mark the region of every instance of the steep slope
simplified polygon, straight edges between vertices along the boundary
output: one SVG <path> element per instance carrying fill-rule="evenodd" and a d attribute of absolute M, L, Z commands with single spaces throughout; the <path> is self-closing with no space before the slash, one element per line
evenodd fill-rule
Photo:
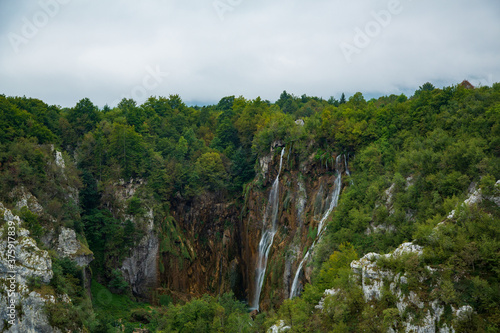
<path fill-rule="evenodd" d="M 67 328 L 80 329 L 92 315 L 92 308 L 86 303 L 90 296 L 91 270 L 87 267 L 94 258 L 82 234 L 75 232 L 75 221 L 70 219 L 78 216 L 78 211 L 73 210 L 79 199 L 77 185 L 74 176 L 74 164 L 65 161 L 63 155 L 52 146 L 27 143 L 28 150 L 17 152 L 29 161 L 31 154 L 38 156 L 39 162 L 45 164 L 44 172 L 37 175 L 43 180 L 33 183 L 22 176 L 15 180 L 14 186 L 0 204 L 0 239 L 0 269 L 2 285 L 2 296 L 0 300 L 1 318 L 0 329 L 10 332 L 58 332 Z M 42 191 L 36 186 L 42 184 L 48 188 Z M 38 196 L 30 192 L 35 190 Z"/>
<path fill-rule="evenodd" d="M 453 311 L 470 305 L 474 312 L 467 312 L 477 330 L 498 329 L 498 280 L 497 207 L 487 200 L 467 208 L 458 208 L 440 228 L 433 229 L 478 185 L 489 199 L 495 181 L 500 175 L 500 84 L 470 90 L 459 85 L 436 90 L 429 82 L 409 97 L 392 95 L 366 101 L 360 92 L 343 102 L 284 94 L 277 103 L 228 96 L 215 105 L 203 107 L 187 107 L 177 95 L 148 99 L 142 106 L 131 100 L 122 100 L 117 107 L 100 109 L 84 98 L 73 108 L 50 107 L 39 100 L 0 96 L 0 201 L 27 230 L 37 249 L 30 245 L 18 253 L 22 259 L 30 248 L 41 256 L 47 250 L 53 278 L 42 280 L 30 275 L 28 288 L 42 296 L 51 295 L 58 301 L 45 303 L 51 327 L 104 331 L 123 322 L 127 330 L 145 323 L 153 331 L 159 317 L 172 318 L 178 312 L 195 310 L 201 304 L 210 304 L 212 314 L 205 318 L 214 331 L 238 326 L 238 322 L 262 331 L 274 314 L 293 330 L 385 330 L 407 327 L 457 327 Z M 239 303 L 234 325 L 229 325 L 231 290 L 237 298 L 262 311 L 253 315 L 253 324 L 241 319 L 245 308 Z M 146 309 L 130 312 L 123 308 L 136 301 L 146 301 L 157 307 L 150 314 Z M 324 299 L 324 312 L 314 310 L 326 290 L 330 290 L 333 299 Z M 281 110 L 286 98 L 298 108 Z M 435 304 L 437 292 L 446 295 Z M 349 263 L 363 257 L 352 269 Z M 92 305 L 100 310 L 93 314 Z M 471 196 L 470 203 L 480 196 Z"/>
<path fill-rule="evenodd" d="M 0 216 L 2 220 L 2 230 L 0 230 L 0 270 L 1 274 L 0 279 L 1 286 L 0 299 L 0 331 L 5 332 L 50 332 L 54 331 L 44 310 L 46 303 L 60 301 L 65 295 L 61 295 L 58 299 L 52 295 L 44 295 L 39 290 L 35 291 L 30 285 L 30 281 L 37 280 L 47 285 L 53 277 L 52 262 L 48 252 L 39 249 L 34 239 L 30 237 L 30 232 L 24 228 L 19 216 L 14 215 L 0 203 Z"/>
<path fill-rule="evenodd" d="M 335 189 L 335 170 L 320 164 L 313 153 L 306 161 L 300 161 L 290 148 L 282 147 L 285 151 L 282 175 L 279 184 L 279 193 L 277 219 L 277 230 L 273 244 L 269 251 L 269 256 L 266 273 L 263 281 L 260 299 L 260 305 L 266 310 L 281 303 L 285 299 L 289 297 L 294 278 L 302 260 L 311 246 L 316 240 L 321 223 L 331 210 L 332 196 L 332 189 Z M 265 188 L 278 170 L 274 170 L 279 162 L 276 151 L 273 159 L 266 157 L 260 160 L 262 168 L 257 178 L 247 189 L 247 195 L 243 212 L 243 222 L 246 230 L 246 234 L 242 237 L 246 255 L 244 259 L 248 269 L 247 278 L 248 292 L 251 297 L 255 297 L 256 286 L 255 267 L 259 251 L 258 246 L 265 228 L 263 224 L 267 202 L 266 191 L 262 191 L 260 184 Z M 310 281 L 310 269 L 306 267 L 302 281 Z M 273 162 L 274 167 L 265 164 L 265 160 Z M 330 161 L 335 160 L 335 156 L 331 156 Z M 343 172 L 343 167 L 338 170 Z"/>
<path fill-rule="evenodd" d="M 226 197 L 208 193 L 190 201 L 179 199 L 172 202 L 169 215 L 161 222 L 158 296 L 168 296 L 174 299 L 189 299 L 194 296 L 200 296 L 209 291 L 216 294 L 233 291 L 238 298 L 250 301 L 255 297 L 258 272 L 256 265 L 259 261 L 259 248 L 267 216 L 275 213 L 275 240 L 267 248 L 269 259 L 261 278 L 262 295 L 260 301 L 266 309 L 281 303 L 289 294 L 298 267 L 303 257 L 316 238 L 320 222 L 331 212 L 332 190 L 335 186 L 335 170 L 331 167 L 321 166 L 313 153 L 307 161 L 299 161 L 291 149 L 276 146 L 271 153 L 260 160 L 258 176 L 245 188 L 245 198 L 228 202 Z M 273 190 L 276 194 L 274 212 L 268 211 L 270 194 Z M 300 274 L 300 281 L 309 281 L 311 269 L 306 267 L 306 274 Z M 276 181 L 281 162 L 282 166 L 281 177 Z M 338 169 L 343 172 L 345 164 L 341 163 Z M 336 160 L 334 155 L 329 160 Z"/>
<path fill-rule="evenodd" d="M 496 252 L 499 248 L 500 222 L 500 180 L 485 192 L 480 189 L 472 189 L 468 198 L 425 236 L 411 242 L 404 243 L 388 254 L 368 253 L 358 260 L 351 261 L 348 268 L 331 268 L 321 274 L 338 274 L 337 287 L 322 291 L 323 296 L 314 311 L 325 323 L 329 323 L 334 330 L 364 330 L 369 324 L 369 320 L 375 321 L 377 326 L 373 330 L 383 332 L 441 332 L 484 331 L 493 330 L 498 323 L 497 310 L 492 307 L 492 303 L 499 294 L 497 278 L 492 271 L 498 270 L 498 260 Z M 294 326 L 286 316 L 270 329 L 274 332 L 283 332 L 291 330 Z M 340 262 L 342 254 L 337 254 L 331 262 Z M 314 297 L 309 293 L 306 297 Z M 290 309 L 290 303 L 285 306 Z"/>

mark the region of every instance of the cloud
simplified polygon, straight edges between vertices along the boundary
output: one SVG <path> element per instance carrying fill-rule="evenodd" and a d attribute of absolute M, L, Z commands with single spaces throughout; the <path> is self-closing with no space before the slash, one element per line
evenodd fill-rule
<path fill-rule="evenodd" d="M 498 61 L 500 26 L 497 22 L 500 12 L 500 2 L 493 0 L 484 0 L 481 5 L 465 0 L 444 3 L 428 1 L 395 0 L 323 1 L 204 0 L 124 1 L 42 0 L 38 2 L 29 1 L 1 2 L 0 11 L 0 93 L 41 98 L 52 105 L 73 106 L 81 98 L 88 97 L 100 106 L 113 103 L 143 84 L 150 67 L 169 73 L 159 85 L 147 90 L 147 94 L 161 96 L 177 93 L 188 103 L 214 103 L 224 96 L 235 95 L 276 100 L 284 89 L 297 95 L 306 94 L 326 98 L 360 91 L 369 96 L 405 93 L 410 94 L 426 81 L 449 86 L 468 78 L 473 83 L 489 84 L 500 77 L 500 65 Z M 342 43 L 356 47 L 356 51 L 347 58 L 341 47 Z M 12 47 L 12 34 L 25 38 L 17 47 Z M 30 23 L 37 31 L 27 38 L 23 34 Z M 360 31 L 369 41 L 355 44 Z M 145 98 L 136 93 L 138 103 L 142 103 Z M 391 18 L 380 21 L 388 11 Z M 223 12 L 214 5 L 226 5 Z M 391 5 L 398 9 L 391 14 Z M 44 22 L 44 12 L 49 19 Z"/>

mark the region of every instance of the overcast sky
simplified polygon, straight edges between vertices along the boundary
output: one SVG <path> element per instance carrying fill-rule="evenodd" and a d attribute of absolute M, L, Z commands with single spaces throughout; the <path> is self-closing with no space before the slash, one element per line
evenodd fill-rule
<path fill-rule="evenodd" d="M 367 98 L 403 93 L 410 95 L 427 80 L 439 87 L 455 84 L 467 79 L 474 85 L 489 85 L 500 80 L 500 0 L 473 1 L 469 0 L 438 1 L 418 0 L 308 0 L 110 0 L 100 1 L 78 0 L 0 0 L 0 94 L 40 98 L 51 105 L 74 106 L 78 100 L 87 97 L 100 107 L 106 104 L 113 106 L 123 97 L 133 98 L 140 104 L 149 96 L 165 96 L 178 93 L 187 104 L 210 104 L 230 95 L 276 100 L 284 89 L 298 96 L 339 97 L 343 91 L 348 96 L 360 90 Z"/>

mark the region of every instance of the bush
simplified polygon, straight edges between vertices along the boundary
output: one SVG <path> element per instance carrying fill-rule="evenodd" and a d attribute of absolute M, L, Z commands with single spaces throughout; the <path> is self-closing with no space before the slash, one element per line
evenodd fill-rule
<path fill-rule="evenodd" d="M 150 323 L 152 318 L 152 314 L 145 309 L 139 308 L 140 309 L 136 309 L 132 310 L 131 315 L 131 317 L 132 321 L 139 322 L 144 324 L 148 324 Z"/>
<path fill-rule="evenodd" d="M 144 215 L 145 211 L 142 202 L 138 197 L 134 196 L 128 200 L 127 204 L 127 208 L 126 212 L 127 214 L 139 216 Z"/>
<path fill-rule="evenodd" d="M 129 288 L 129 284 L 128 283 L 123 276 L 122 273 L 119 269 L 114 269 L 111 273 L 111 277 L 110 281 L 108 285 L 109 288 L 116 293 L 121 294 Z"/>
<path fill-rule="evenodd" d="M 38 289 L 42 287 L 42 281 L 40 277 L 36 276 L 29 276 L 27 279 L 27 284 L 29 289 L 33 290 L 34 289 Z"/>
<path fill-rule="evenodd" d="M 78 331 L 82 328 L 83 324 L 79 311 L 70 303 L 66 303 L 62 301 L 55 302 L 57 303 L 46 302 L 45 306 L 45 310 L 47 314 L 50 325 L 65 331 L 67 330 Z"/>
<path fill-rule="evenodd" d="M 30 211 L 27 207 L 22 207 L 19 215 L 22 220 L 23 220 L 26 227 L 30 232 L 31 236 L 35 239 L 39 239 L 40 237 L 44 235 L 45 231 L 40 224 L 38 218 L 38 216 Z"/>

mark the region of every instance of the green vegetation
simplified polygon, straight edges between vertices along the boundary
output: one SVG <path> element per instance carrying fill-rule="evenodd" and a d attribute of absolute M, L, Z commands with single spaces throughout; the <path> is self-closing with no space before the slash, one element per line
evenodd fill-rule
<path fill-rule="evenodd" d="M 67 258 L 60 259 L 56 256 L 52 256 L 52 269 L 54 274 L 48 288 L 41 287 L 41 294 L 50 294 L 57 297 L 55 303 L 47 302 L 45 308 L 48 315 L 49 323 L 53 326 L 62 329 L 68 329 L 75 330 L 81 327 L 86 327 L 92 330 L 97 324 L 94 314 L 94 310 L 84 287 L 84 273 L 82 269 L 75 264 L 75 262 Z M 65 299 L 61 296 L 66 294 L 71 300 Z M 35 289 L 40 286 L 35 281 L 34 285 Z"/>
<path fill-rule="evenodd" d="M 95 328 L 94 332 L 121 332 L 121 329 L 132 332 L 134 328 L 141 328 L 148 329 L 153 332 L 254 332 L 255 325 L 248 314 L 246 305 L 236 300 L 232 293 L 225 294 L 217 298 L 206 295 L 198 299 L 193 300 L 183 305 L 179 304 L 175 305 L 171 303 L 158 307 L 152 307 L 146 304 L 137 303 L 130 300 L 127 296 L 114 294 L 97 282 L 93 280 L 91 289 L 94 309 L 97 314 L 99 324 Z"/>
<path fill-rule="evenodd" d="M 399 285 L 404 294 L 416 293 L 421 300 L 428 302 L 437 301 L 437 305 L 442 306 L 445 313 L 440 325 L 453 325 L 457 331 L 486 332 L 497 332 L 499 328 L 500 286 L 499 274 L 500 266 L 500 208 L 491 202 L 486 201 L 480 205 L 459 208 L 456 219 L 451 220 L 425 234 L 420 233 L 417 242 L 425 246 L 423 256 L 409 254 L 393 259 L 380 258 L 376 263 L 381 269 L 403 274 L 407 277 L 407 285 Z M 355 278 L 349 265 L 351 261 L 357 258 L 356 252 L 351 244 L 343 244 L 322 265 L 312 285 L 307 285 L 301 297 L 285 301 L 272 321 L 282 320 L 293 328 L 289 332 L 365 332 L 386 332 L 390 327 L 400 332 L 402 320 L 411 315 L 416 325 L 426 309 L 408 307 L 402 316 L 396 307 L 397 298 L 389 289 L 387 283 L 383 289 L 380 299 L 365 302 L 360 285 L 355 283 Z M 465 305 L 473 306 L 474 312 L 470 316 L 451 322 L 449 315 L 452 308 L 457 309 Z M 322 312 L 315 308 L 323 296 L 323 290 L 333 288 L 336 292 L 324 300 Z"/>
<path fill-rule="evenodd" d="M 132 332 L 134 328 L 145 327 L 145 324 L 149 324 L 149 321 L 144 322 L 143 318 L 150 318 L 150 314 L 152 310 L 148 305 L 135 302 L 125 295 L 114 294 L 108 289 L 93 279 L 91 287 L 92 303 L 96 316 L 97 324 L 92 332 L 120 332 L 123 327 L 127 332 Z"/>
<path fill-rule="evenodd" d="M 216 298 L 207 295 L 191 301 L 183 305 L 175 305 L 171 304 L 166 308 L 162 308 L 157 315 L 158 324 L 157 328 L 158 332 L 239 332 L 255 332 L 254 324 L 247 312 L 246 305 L 234 299 L 234 295 L 230 294 L 225 294 L 220 297 Z"/>
<path fill-rule="evenodd" d="M 500 177 L 500 84 L 468 90 L 460 85 L 437 89 L 427 82 L 410 97 L 392 95 L 366 101 L 361 93 L 330 100 L 307 96 L 296 97 L 284 91 L 276 102 L 232 96 L 222 98 L 216 106 L 188 107 L 178 95 L 149 98 L 142 106 L 124 98 L 115 108 L 99 108 L 85 97 L 70 109 L 48 105 L 37 99 L 0 96 L 0 201 L 13 208 L 16 199 L 12 192 L 21 188 L 35 196 L 44 210 L 40 215 L 23 208 L 18 213 L 38 243 L 46 231 L 64 226 L 75 229 L 79 239 L 86 240 L 95 258 L 91 265 L 93 305 L 85 293 L 83 272 L 70 261 L 53 255 L 54 278 L 48 287 L 37 280 L 29 280 L 30 288 L 58 295 L 66 292 L 73 301 L 69 304 L 59 302 L 47 306 L 50 323 L 56 327 L 74 329 L 83 326 L 93 332 L 131 331 L 141 325 L 153 331 L 178 332 L 204 331 L 243 332 L 263 331 L 279 319 L 292 326 L 291 332 L 321 331 L 375 331 L 400 330 L 402 321 L 419 312 L 409 307 L 403 315 L 397 311 L 393 295 L 386 288 L 380 301 L 365 302 L 360 286 L 352 282 L 350 262 L 368 252 L 388 253 L 404 242 L 414 240 L 425 247 L 424 256 L 403 256 L 396 260 L 380 260 L 381 267 L 409 275 L 403 292 L 416 292 L 426 300 L 438 299 L 445 308 L 444 321 L 450 324 L 452 309 L 471 304 L 476 312 L 464 322 L 454 323 L 455 327 L 473 327 L 476 332 L 499 330 L 500 222 L 498 207 L 488 201 L 469 207 L 456 207 L 467 197 L 470 184 L 476 184 L 485 196 L 499 196 L 495 183 Z M 249 184 L 254 178 L 258 158 L 268 154 L 270 145 L 279 140 L 286 144 L 286 167 L 298 169 L 301 163 L 311 158 L 318 165 L 334 165 L 333 155 L 350 155 L 351 183 L 345 187 L 321 242 L 316 248 L 313 262 L 312 285 L 306 285 L 301 297 L 281 303 L 276 291 L 269 297 L 276 308 L 251 320 L 246 308 L 231 295 L 201 297 L 182 304 L 173 304 L 171 295 L 161 295 L 154 307 L 129 300 L 129 288 L 118 268 L 132 246 L 140 241 L 145 231 L 144 220 L 150 209 L 154 212 L 155 231 L 159 235 L 161 256 L 177 259 L 182 270 L 184 261 L 197 258 L 188 235 L 208 249 L 208 234 L 182 229 L 169 212 L 177 202 L 190 202 L 209 193 L 231 202 L 245 202 L 251 189 L 262 190 L 262 179 Z M 116 187 L 131 184 L 139 179 L 144 185 L 131 196 L 121 199 L 113 194 Z M 268 270 L 274 287 L 282 285 L 283 259 Z M 324 312 L 315 309 L 326 288 L 339 290 L 324 302 Z M 292 194 L 285 194 L 284 210 L 293 210 Z M 56 149 L 66 162 L 64 169 L 55 164 Z M 222 237 L 221 230 L 213 229 L 211 234 L 217 243 Z M 311 226 L 306 231 L 310 240 L 315 238 L 317 230 Z M 168 269 L 168 262 L 159 262 L 161 275 Z M 424 274 L 428 278 L 425 286 L 415 277 Z M 455 217 L 436 228 L 455 209 Z M 221 228 L 232 229 L 232 225 L 224 220 Z M 245 216 L 247 207 L 241 206 L 241 216 Z"/>

